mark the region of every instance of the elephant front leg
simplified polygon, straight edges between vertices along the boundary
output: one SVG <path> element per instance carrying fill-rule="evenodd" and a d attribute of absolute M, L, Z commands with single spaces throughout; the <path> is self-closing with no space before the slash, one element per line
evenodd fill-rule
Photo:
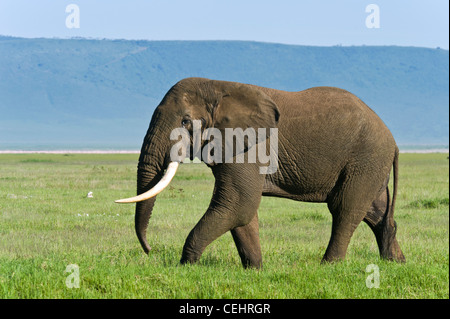
<path fill-rule="evenodd" d="M 260 242 L 259 235 L 259 231 L 258 216 L 256 212 L 255 216 L 250 223 L 244 226 L 237 227 L 231 230 L 232 235 L 234 240 L 244 268 L 254 268 L 258 269 L 262 267 L 262 258 Z"/>
<path fill-rule="evenodd" d="M 194 263 L 198 261 L 204 250 L 209 244 L 227 231 L 231 231 L 234 240 L 244 268 L 262 268 L 262 259 L 259 235 L 258 217 L 256 212 L 249 223 L 245 225 L 236 227 L 236 222 L 233 218 L 225 217 L 220 217 L 220 213 L 208 210 L 202 218 L 192 230 L 188 236 L 183 248 L 182 257 L 180 261 L 182 264 L 189 263 Z"/>
<path fill-rule="evenodd" d="M 189 234 L 184 245 L 181 260 L 180 259 L 181 264 L 192 263 L 196 263 L 201 256 L 205 248 L 213 241 L 232 228 L 233 224 L 229 218 L 220 218 L 220 213 L 213 209 L 209 209 Z"/>
<path fill-rule="evenodd" d="M 244 267 L 261 267 L 261 251 L 259 241 L 259 235 L 257 211 L 261 198 L 264 175 L 259 175 L 259 167 L 255 165 L 235 164 L 222 164 L 212 169 L 216 180 L 213 196 L 209 207 L 207 211 L 187 237 L 182 254 L 181 263 L 195 263 L 200 257 L 206 247 L 214 240 L 226 232 L 231 231 Z"/>

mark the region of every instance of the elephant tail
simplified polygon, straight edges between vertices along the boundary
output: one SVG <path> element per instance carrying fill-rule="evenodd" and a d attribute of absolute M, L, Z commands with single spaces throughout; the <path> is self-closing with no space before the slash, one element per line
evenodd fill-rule
<path fill-rule="evenodd" d="M 381 250 L 381 254 L 384 258 L 388 259 L 392 259 L 391 247 L 393 247 L 397 230 L 397 225 L 394 219 L 394 213 L 397 194 L 398 184 L 398 174 L 399 170 L 398 168 L 399 150 L 397 146 L 396 146 L 394 158 L 393 163 L 393 192 L 391 204 L 389 206 L 389 191 L 387 188 L 388 194 L 387 210 L 383 219 L 382 226 L 382 234 L 383 242 Z"/>
<path fill-rule="evenodd" d="M 396 199 L 397 195 L 398 183 L 398 175 L 399 167 L 398 169 L 399 150 L 397 146 L 396 146 L 394 159 L 393 164 L 393 179 L 394 177 L 393 184 L 393 194 L 391 207 L 389 211 L 390 217 L 389 215 L 389 219 L 393 221 L 393 217 Z"/>

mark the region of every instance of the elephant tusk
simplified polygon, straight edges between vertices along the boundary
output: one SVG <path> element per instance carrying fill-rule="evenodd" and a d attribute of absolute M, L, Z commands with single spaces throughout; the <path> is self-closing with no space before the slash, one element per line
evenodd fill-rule
<path fill-rule="evenodd" d="M 158 194 L 167 187 L 173 178 L 180 163 L 176 162 L 171 162 L 168 166 L 166 171 L 164 175 L 158 183 L 152 188 L 146 192 L 134 197 L 124 199 L 116 200 L 115 203 L 134 203 L 143 201 L 153 197 Z"/>

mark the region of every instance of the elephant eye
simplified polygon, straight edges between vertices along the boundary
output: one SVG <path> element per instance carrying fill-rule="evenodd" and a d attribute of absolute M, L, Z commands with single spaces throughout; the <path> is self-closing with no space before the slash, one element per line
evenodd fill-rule
<path fill-rule="evenodd" d="M 186 126 L 190 124 L 191 121 L 188 119 L 183 119 L 181 122 L 182 126 Z"/>

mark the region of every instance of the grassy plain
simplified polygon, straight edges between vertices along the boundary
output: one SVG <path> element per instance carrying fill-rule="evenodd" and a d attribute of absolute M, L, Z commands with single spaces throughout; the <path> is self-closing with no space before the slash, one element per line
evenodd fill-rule
<path fill-rule="evenodd" d="M 331 229 L 331 217 L 325 204 L 303 203 L 274 198 L 263 198 L 259 211 L 264 270 L 243 270 L 231 236 L 228 232 L 208 247 L 197 265 L 180 266 L 179 261 L 185 238 L 207 208 L 211 196 L 214 179 L 208 168 L 202 164 L 183 164 L 169 188 L 159 195 L 149 224 L 148 237 L 152 250 L 148 256 L 143 253 L 134 233 L 134 205 L 116 205 L 113 200 L 134 195 L 137 154 L 0 154 L 0 298 L 449 298 L 449 169 L 448 154 L 401 154 L 399 191 L 395 215 L 398 226 L 398 240 L 407 259 L 405 265 L 380 260 L 374 236 L 367 225 L 362 222 L 353 236 L 345 261 L 321 266 L 320 261 L 327 245 Z M 373 264 L 379 268 L 379 288 L 368 288 L 365 281 L 372 282 L 373 270 L 366 272 L 367 266 Z M 76 264 L 79 276 L 79 288 L 75 288 L 75 273 L 70 266 Z M 93 198 L 87 198 L 88 191 L 93 193 Z"/>

